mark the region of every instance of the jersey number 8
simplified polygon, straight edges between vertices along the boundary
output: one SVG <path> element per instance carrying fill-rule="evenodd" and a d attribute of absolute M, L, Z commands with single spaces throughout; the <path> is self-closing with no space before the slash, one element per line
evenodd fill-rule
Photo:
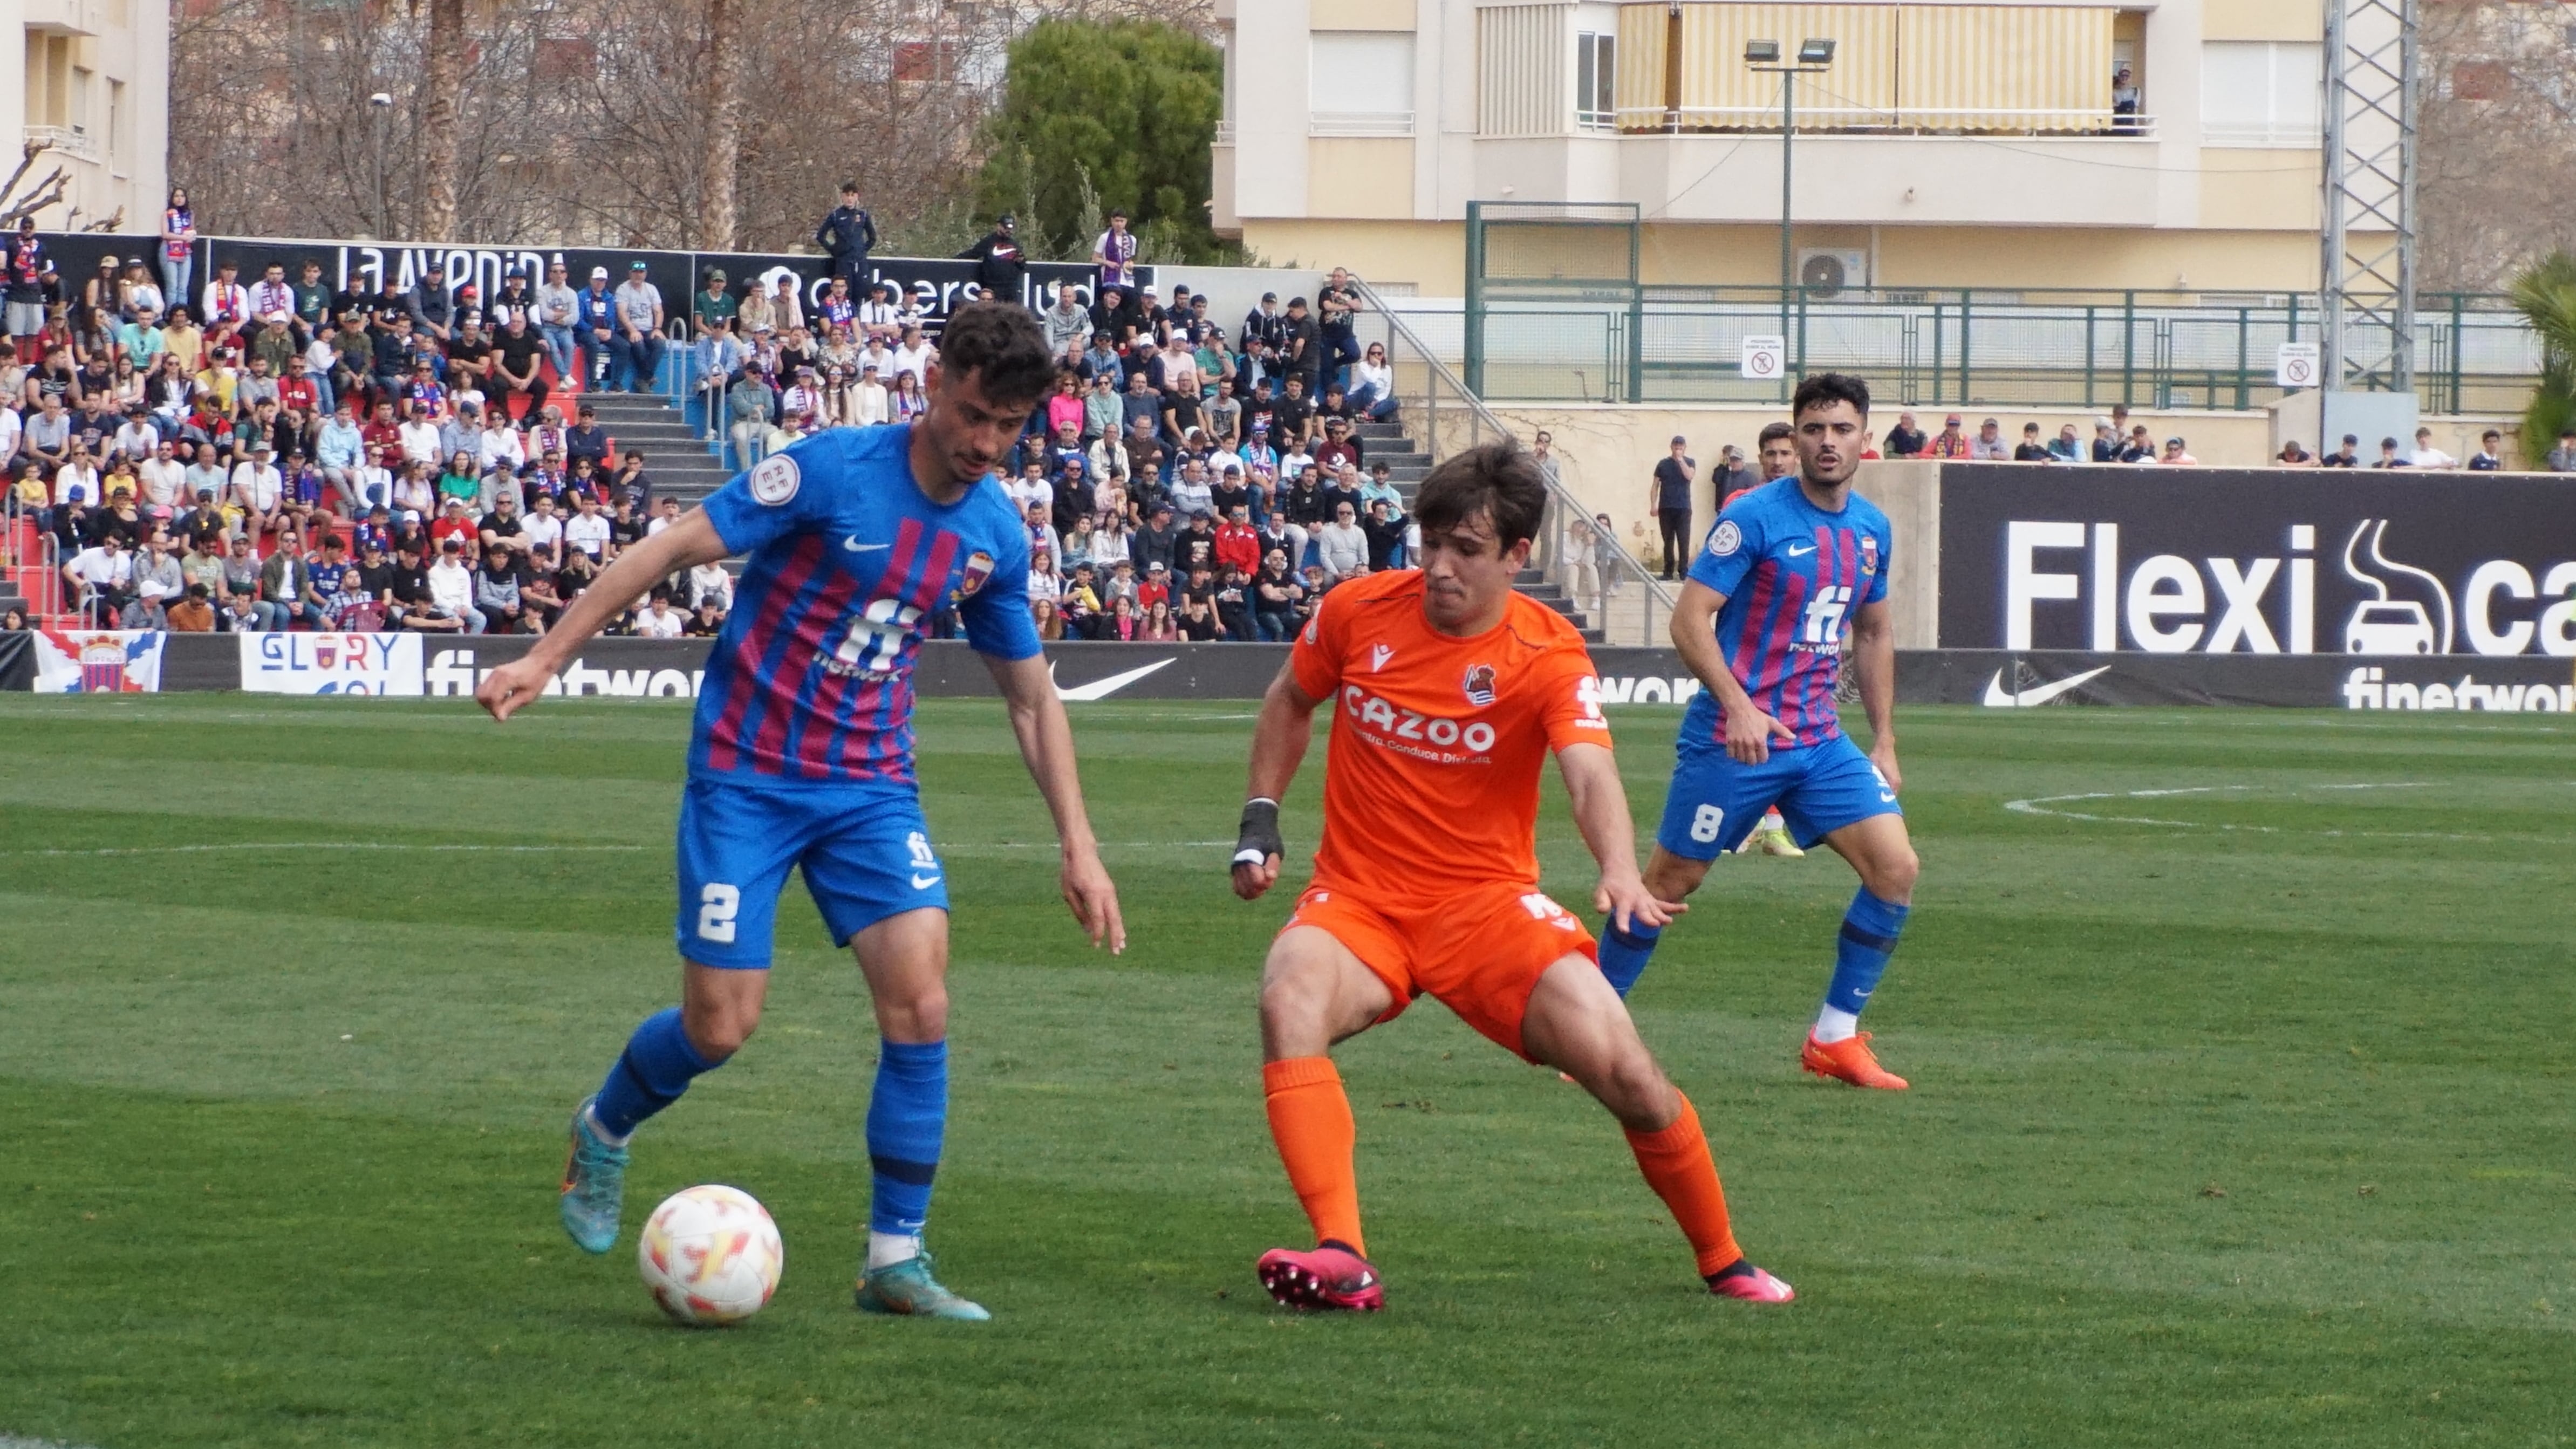
<path fill-rule="evenodd" d="M 1691 822 L 1690 835 L 1695 842 L 1704 844 L 1718 841 L 1722 830 L 1725 813 L 1722 807 L 1712 804 L 1702 804 L 1697 809 Z"/>

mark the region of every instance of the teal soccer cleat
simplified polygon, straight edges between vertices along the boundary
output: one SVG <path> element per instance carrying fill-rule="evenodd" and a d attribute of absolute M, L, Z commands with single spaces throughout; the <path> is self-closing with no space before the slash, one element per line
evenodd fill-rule
<path fill-rule="evenodd" d="M 966 1322 L 987 1322 L 991 1316 L 983 1307 L 952 1292 L 934 1279 L 932 1256 L 925 1250 L 913 1257 L 881 1268 L 863 1270 L 855 1289 L 855 1306 L 863 1312 L 927 1317 Z"/>
<path fill-rule="evenodd" d="M 560 1218 L 569 1237 L 583 1251 L 593 1254 L 607 1253 L 619 1236 L 624 1172 L 629 1160 L 628 1149 L 605 1142 L 590 1125 L 590 1101 L 586 1099 L 571 1120 L 571 1141 L 559 1201 Z"/>

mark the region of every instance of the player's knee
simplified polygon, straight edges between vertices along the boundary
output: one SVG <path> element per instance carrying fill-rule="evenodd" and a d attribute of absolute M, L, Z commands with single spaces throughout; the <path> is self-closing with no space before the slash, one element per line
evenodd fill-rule
<path fill-rule="evenodd" d="M 759 1021 L 759 1010 L 755 1007 L 748 1009 L 726 1009 L 684 1010 L 683 1026 L 690 1043 L 700 1056 L 710 1062 L 719 1062 L 738 1052 L 755 1032 Z"/>
<path fill-rule="evenodd" d="M 1649 892 L 1659 900 L 1678 901 L 1693 893 L 1703 881 L 1709 869 L 1709 863 L 1694 861 L 1667 853 L 1659 847 L 1652 856 L 1643 880 Z"/>
<path fill-rule="evenodd" d="M 1874 859 L 1869 885 L 1871 892 L 1882 899 L 1901 904 L 1909 904 L 1919 873 L 1919 858 L 1909 845 L 1902 844 Z"/>
<path fill-rule="evenodd" d="M 1626 1129 L 1644 1132 L 1659 1131 L 1679 1116 L 1679 1096 L 1650 1056 L 1641 1050 L 1614 1061 L 1595 1093 Z"/>

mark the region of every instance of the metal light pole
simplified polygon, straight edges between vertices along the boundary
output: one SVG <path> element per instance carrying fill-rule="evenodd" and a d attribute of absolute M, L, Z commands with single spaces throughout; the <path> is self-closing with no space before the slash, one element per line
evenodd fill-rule
<path fill-rule="evenodd" d="M 375 227 L 379 243 L 391 240 L 386 188 L 386 122 L 392 99 L 389 93 L 378 92 L 370 96 L 374 157 Z"/>
<path fill-rule="evenodd" d="M 1829 68 L 1837 42 L 1828 38 L 1809 38 L 1802 41 L 1793 64 L 1781 64 L 1781 44 L 1772 40 L 1748 40 L 1743 56 L 1750 69 L 1758 73 L 1776 73 L 1782 77 L 1782 189 L 1780 231 L 1780 273 L 1781 331 L 1784 338 L 1789 335 L 1791 301 L 1796 284 L 1793 243 L 1794 82 L 1799 74 L 1822 74 Z M 1797 370 L 1803 372 L 1803 356 Z M 1783 369 L 1784 384 L 1789 370 Z"/>

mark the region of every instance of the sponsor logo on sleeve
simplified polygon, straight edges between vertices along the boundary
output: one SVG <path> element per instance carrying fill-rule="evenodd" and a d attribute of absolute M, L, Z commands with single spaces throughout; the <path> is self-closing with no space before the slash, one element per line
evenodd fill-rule
<path fill-rule="evenodd" d="M 773 507 L 782 506 L 793 499 L 801 485 L 801 474 L 796 460 L 782 453 L 772 455 L 753 467 L 748 476 L 749 489 L 754 499 L 761 504 Z"/>

